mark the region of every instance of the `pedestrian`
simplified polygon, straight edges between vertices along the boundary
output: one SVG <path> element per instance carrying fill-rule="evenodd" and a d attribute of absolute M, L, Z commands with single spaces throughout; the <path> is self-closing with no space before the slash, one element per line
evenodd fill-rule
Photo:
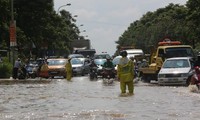
<path fill-rule="evenodd" d="M 120 54 L 122 57 L 121 59 L 120 57 L 119 63 L 117 69 L 117 76 L 120 82 L 121 96 L 128 95 L 133 95 L 134 93 L 134 81 L 133 83 L 134 75 L 134 65 L 133 61 L 127 58 L 127 52 L 124 50 L 120 52 Z M 130 93 L 126 94 L 126 86 L 128 86 L 128 90 L 129 92 Z"/>
<path fill-rule="evenodd" d="M 41 64 L 41 66 L 39 70 L 39 74 L 38 72 L 39 75 L 38 76 L 42 78 L 48 78 L 49 76 L 48 69 L 49 71 L 48 62 L 46 58 Z"/>
<path fill-rule="evenodd" d="M 17 79 L 18 77 L 18 70 L 19 70 L 21 66 L 21 61 L 19 57 L 15 62 L 14 64 L 13 71 L 13 79 Z"/>
<path fill-rule="evenodd" d="M 71 81 L 72 75 L 72 71 L 71 58 L 68 58 L 68 60 L 65 66 L 66 68 L 66 79 L 69 81 Z"/>

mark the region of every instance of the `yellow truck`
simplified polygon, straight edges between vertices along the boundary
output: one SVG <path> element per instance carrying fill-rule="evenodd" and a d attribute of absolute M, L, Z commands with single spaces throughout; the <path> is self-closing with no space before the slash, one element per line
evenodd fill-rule
<path fill-rule="evenodd" d="M 195 56 L 192 47 L 189 45 L 180 45 L 182 44 L 178 41 L 172 41 L 168 39 L 167 40 L 163 40 L 163 42 L 159 42 L 158 45 L 159 46 L 155 49 L 152 48 L 149 60 L 149 65 L 147 67 L 143 67 L 139 68 L 140 76 L 141 76 L 141 80 L 145 82 L 151 82 L 151 80 L 156 80 L 157 82 L 157 76 L 160 70 L 165 59 L 175 57 L 190 57 L 195 58 Z"/>

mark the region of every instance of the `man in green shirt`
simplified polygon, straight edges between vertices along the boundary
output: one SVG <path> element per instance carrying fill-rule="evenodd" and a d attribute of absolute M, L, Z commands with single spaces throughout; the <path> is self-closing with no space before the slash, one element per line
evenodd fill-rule
<path fill-rule="evenodd" d="M 107 60 L 103 65 L 103 72 L 102 76 L 103 78 L 107 78 L 107 77 L 109 74 L 111 78 L 115 78 L 114 66 L 111 60 L 111 58 L 106 58 Z"/>
<path fill-rule="evenodd" d="M 112 58 L 107 58 L 107 60 L 103 65 L 104 68 L 112 68 L 113 70 L 114 66 L 112 62 L 111 59 Z"/>

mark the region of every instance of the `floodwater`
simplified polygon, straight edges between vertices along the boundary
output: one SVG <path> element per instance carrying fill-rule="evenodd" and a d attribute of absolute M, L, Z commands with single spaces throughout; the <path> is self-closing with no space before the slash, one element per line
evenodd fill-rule
<path fill-rule="evenodd" d="M 131 96 L 124 97 L 120 97 L 119 81 L 116 81 L 111 84 L 106 84 L 101 81 L 103 80 L 94 81 L 90 81 L 87 76 L 83 77 L 74 77 L 70 83 L 64 79 L 53 79 L 49 82 L 39 83 L 28 83 L 2 84 L 0 86 L 0 120 L 200 120 L 200 94 L 196 93 L 191 93 L 187 87 L 181 86 L 177 87 L 173 86 L 159 86 L 156 84 L 151 84 L 143 83 L 139 81 L 135 86 L 135 95 Z"/>

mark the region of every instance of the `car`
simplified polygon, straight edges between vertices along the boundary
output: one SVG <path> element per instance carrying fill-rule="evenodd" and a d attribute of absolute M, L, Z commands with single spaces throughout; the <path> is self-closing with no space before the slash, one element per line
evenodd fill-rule
<path fill-rule="evenodd" d="M 85 57 L 81 54 L 71 54 L 67 57 L 70 58 L 83 58 Z"/>
<path fill-rule="evenodd" d="M 97 74 L 98 76 L 102 76 L 103 69 L 103 65 L 106 61 L 106 59 L 94 59 L 95 64 L 98 66 L 97 70 Z"/>
<path fill-rule="evenodd" d="M 87 58 L 72 58 L 70 62 L 71 62 L 72 66 L 73 71 L 72 69 L 72 71 L 74 76 L 79 75 L 85 76 L 84 75 L 89 73 L 90 69 L 89 66 L 89 62 L 85 59 Z"/>
<path fill-rule="evenodd" d="M 112 60 L 114 67 L 115 65 L 115 70 L 117 70 L 117 64 L 118 66 L 120 59 L 123 57 L 121 56 L 117 56 L 113 58 L 115 59 Z"/>
<path fill-rule="evenodd" d="M 173 58 L 169 58 L 165 60 L 158 74 L 158 84 L 161 85 L 185 85 L 189 84 L 190 77 L 194 74 L 194 69 L 193 71 L 194 66 L 194 62 L 192 58 L 190 57 L 177 57 Z"/>
<path fill-rule="evenodd" d="M 67 62 L 67 59 L 63 58 L 50 58 L 52 59 L 47 59 L 48 66 L 49 70 L 48 69 L 49 77 L 55 78 L 53 77 L 57 76 L 61 76 L 65 78 L 66 76 L 66 71 L 65 66 Z"/>

